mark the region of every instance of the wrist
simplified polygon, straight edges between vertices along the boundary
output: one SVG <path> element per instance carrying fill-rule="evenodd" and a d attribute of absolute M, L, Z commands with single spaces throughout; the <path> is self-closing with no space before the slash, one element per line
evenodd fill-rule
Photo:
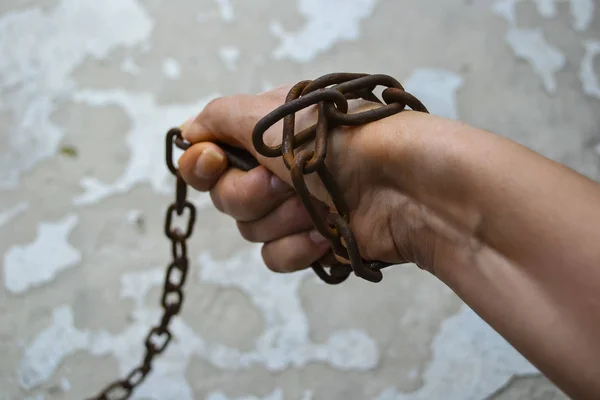
<path fill-rule="evenodd" d="M 460 122 L 418 112 L 403 112 L 389 119 L 381 127 L 381 143 L 373 141 L 374 150 L 368 151 L 373 155 L 371 163 L 377 171 L 374 175 L 379 174 L 388 186 L 422 205 L 438 217 L 453 225 L 458 229 L 470 232 L 475 230 L 481 219 L 481 207 L 474 193 L 480 186 L 474 179 L 485 181 L 490 177 L 482 176 L 473 177 L 473 172 L 481 169 L 476 155 L 489 152 L 494 145 L 495 135 L 469 126 Z"/>

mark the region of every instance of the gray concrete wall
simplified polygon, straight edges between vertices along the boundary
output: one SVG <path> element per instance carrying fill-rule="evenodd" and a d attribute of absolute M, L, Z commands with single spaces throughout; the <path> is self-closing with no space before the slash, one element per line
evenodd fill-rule
<path fill-rule="evenodd" d="M 80 399 L 94 393 L 108 381 L 122 375 L 141 359 L 147 328 L 158 321 L 160 284 L 170 251 L 161 227 L 165 206 L 171 201 L 173 183 L 163 163 L 163 134 L 199 111 L 208 100 L 221 94 L 250 93 L 335 71 L 386 73 L 398 78 L 435 113 L 486 128 L 518 141 L 595 179 L 600 177 L 600 17 L 595 0 L 416 0 L 300 0 L 288 1 L 196 0 L 2 0 L 0 7 L 0 287 L 0 399 Z M 190 250 L 194 262 L 182 317 L 174 322 L 174 341 L 134 398 L 141 399 L 279 400 L 364 399 L 383 400 L 428 399 L 563 399 L 563 395 L 444 286 L 412 265 L 387 271 L 383 283 L 375 285 L 353 279 L 336 288 L 319 283 L 310 272 L 284 276 L 272 274 L 263 266 L 258 248 L 241 240 L 232 221 L 214 210 L 207 195 L 194 194 L 200 221 Z"/>

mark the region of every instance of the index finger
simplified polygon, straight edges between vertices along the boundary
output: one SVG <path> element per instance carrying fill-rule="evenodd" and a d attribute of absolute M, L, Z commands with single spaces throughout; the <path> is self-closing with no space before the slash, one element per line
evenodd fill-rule
<path fill-rule="evenodd" d="M 209 102 L 199 114 L 184 125 L 182 132 L 183 138 L 192 143 L 207 141 L 229 144 L 250 151 L 256 158 L 257 154 L 252 143 L 252 133 L 257 122 L 275 108 L 283 103 L 286 94 L 279 90 L 274 92 L 269 92 L 262 95 L 238 95 L 216 98 Z"/>
<path fill-rule="evenodd" d="M 283 104 L 287 92 L 285 86 L 259 95 L 239 95 L 217 98 L 208 103 L 204 109 L 194 118 L 190 119 L 183 127 L 182 132 L 183 138 L 192 143 L 209 142 L 219 145 L 233 164 L 231 154 L 240 153 L 238 149 L 243 149 L 252 155 L 258 162 L 281 177 L 289 175 L 281 157 L 272 158 L 264 157 L 257 152 L 252 142 L 252 134 L 257 123 L 274 109 Z M 281 134 L 276 134 L 281 128 L 281 120 L 264 137 L 272 146 L 281 143 Z M 227 148 L 227 144 L 236 148 Z M 290 183 L 289 176 L 285 181 Z"/>

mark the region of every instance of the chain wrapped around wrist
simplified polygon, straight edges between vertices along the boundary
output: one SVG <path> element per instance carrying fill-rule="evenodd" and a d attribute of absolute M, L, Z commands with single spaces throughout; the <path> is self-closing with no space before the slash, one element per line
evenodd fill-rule
<path fill-rule="evenodd" d="M 408 107 L 414 111 L 428 113 L 427 109 L 416 97 L 405 91 L 402 85 L 392 77 L 380 74 L 334 73 L 312 80 L 301 81 L 292 87 L 286 98 L 285 103 L 267 115 L 256 124 L 253 134 L 253 145 L 258 153 L 265 157 L 281 157 L 290 173 L 293 185 L 308 212 L 315 227 L 330 242 L 338 263 L 331 265 L 328 272 L 320 262 L 314 262 L 310 267 L 327 284 L 341 284 L 352 274 L 371 282 L 380 282 L 383 278 L 381 270 L 391 265 L 385 262 L 362 260 L 357 242 L 350 226 L 350 210 L 326 163 L 328 135 L 337 127 L 362 125 L 397 114 Z M 189 268 L 189 259 L 187 253 L 187 241 L 192 235 L 196 219 L 196 210 L 193 204 L 187 200 L 187 187 L 173 161 L 173 146 L 186 151 L 191 145 L 183 139 L 180 128 L 173 128 L 166 134 L 166 166 L 176 179 L 175 201 L 168 207 L 165 218 L 164 233 L 171 242 L 172 261 L 167 266 L 160 305 L 163 310 L 163 317 L 158 325 L 150 329 L 145 341 L 146 352 L 142 363 L 124 378 L 113 382 L 91 400 L 124 400 L 129 398 L 137 386 L 143 382 L 151 371 L 154 358 L 165 351 L 172 338 L 169 324 L 173 317 L 180 313 L 184 297 L 183 289 Z M 316 173 L 329 195 L 335 209 L 324 218 L 317 211 L 314 199 L 305 183 L 305 175 Z M 225 153 L 232 167 L 247 171 L 258 166 L 258 162 L 246 151 L 224 144 L 219 144 Z M 317 106 L 317 122 L 312 126 L 295 134 L 295 113 L 312 106 Z M 280 120 L 284 120 L 281 146 L 270 147 L 263 142 L 263 134 Z M 361 99 L 381 104 L 381 107 L 353 114 L 348 114 L 348 100 Z M 176 214 L 180 217 L 187 214 L 187 221 L 182 228 L 172 226 Z M 314 149 L 305 148 L 296 152 L 297 148 L 314 140 Z M 374 90 L 379 86 L 385 87 L 381 95 L 383 101 L 376 96 Z"/>

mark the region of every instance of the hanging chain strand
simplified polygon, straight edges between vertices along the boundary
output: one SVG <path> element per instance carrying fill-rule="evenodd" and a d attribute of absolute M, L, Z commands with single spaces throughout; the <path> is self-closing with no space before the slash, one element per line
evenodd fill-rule
<path fill-rule="evenodd" d="M 393 264 L 362 259 L 357 241 L 350 225 L 351 212 L 333 176 L 325 163 L 328 137 L 334 129 L 345 126 L 358 126 L 379 120 L 401 112 L 408 106 L 414 111 L 428 113 L 427 109 L 417 98 L 405 91 L 402 85 L 391 76 L 348 73 L 336 73 L 323 76 L 315 80 L 299 82 L 289 91 L 285 103 L 267 115 L 256 124 L 252 139 L 256 151 L 264 157 L 281 157 L 290 173 L 292 182 L 316 229 L 331 242 L 331 247 L 338 262 L 329 266 L 329 273 L 320 261 L 315 262 L 310 266 L 323 282 L 334 285 L 342 283 L 352 274 L 371 282 L 380 282 L 383 278 L 381 270 Z M 151 328 L 145 340 L 145 355 L 140 365 L 129 373 L 125 379 L 120 379 L 109 385 L 98 395 L 89 400 L 126 400 L 151 372 L 153 359 L 164 352 L 172 339 L 169 324 L 173 317 L 180 313 L 184 297 L 183 288 L 188 272 L 187 240 L 191 237 L 196 219 L 196 210 L 193 204 L 187 200 L 187 186 L 173 162 L 173 146 L 186 151 L 191 145 L 185 141 L 179 128 L 173 128 L 166 134 L 166 166 L 176 179 L 175 202 L 168 207 L 165 218 L 164 233 L 171 242 L 172 250 L 172 262 L 167 266 L 161 301 L 163 315 L 159 325 Z M 316 173 L 329 195 L 333 206 L 324 219 L 317 211 L 316 202 L 307 185 L 304 176 Z M 226 144 L 219 143 L 232 167 L 247 171 L 259 165 L 250 153 Z M 295 134 L 295 113 L 315 105 L 318 112 L 317 122 L 312 126 Z M 283 133 L 281 145 L 271 147 L 265 144 L 263 138 L 266 130 L 283 119 Z M 348 100 L 360 99 L 381 104 L 381 107 L 353 114 L 348 114 Z M 175 216 L 180 217 L 187 213 L 187 223 L 181 228 L 172 226 Z M 382 102 L 373 92 L 377 86 L 387 87 L 381 94 Z M 304 148 L 296 153 L 295 149 L 312 141 L 316 142 L 313 149 Z"/>
<path fill-rule="evenodd" d="M 152 369 L 152 363 L 155 357 L 164 353 L 172 338 L 172 334 L 169 328 L 169 324 L 173 317 L 179 314 L 184 298 L 183 287 L 187 278 L 189 263 L 187 252 L 187 241 L 192 235 L 196 217 L 196 210 L 193 204 L 187 200 L 187 186 L 173 162 L 173 144 L 184 150 L 188 147 L 183 140 L 179 129 L 175 128 L 168 132 L 166 139 L 166 164 L 169 170 L 176 178 L 175 202 L 168 207 L 165 218 L 164 232 L 171 242 L 172 262 L 167 266 L 161 301 L 163 312 L 160 324 L 150 329 L 145 341 L 145 355 L 140 366 L 132 370 L 125 379 L 118 380 L 106 387 L 94 400 L 127 400 L 133 392 L 145 379 Z M 173 225 L 175 214 L 180 217 L 187 212 L 187 222 L 183 226 L 184 230 Z"/>

